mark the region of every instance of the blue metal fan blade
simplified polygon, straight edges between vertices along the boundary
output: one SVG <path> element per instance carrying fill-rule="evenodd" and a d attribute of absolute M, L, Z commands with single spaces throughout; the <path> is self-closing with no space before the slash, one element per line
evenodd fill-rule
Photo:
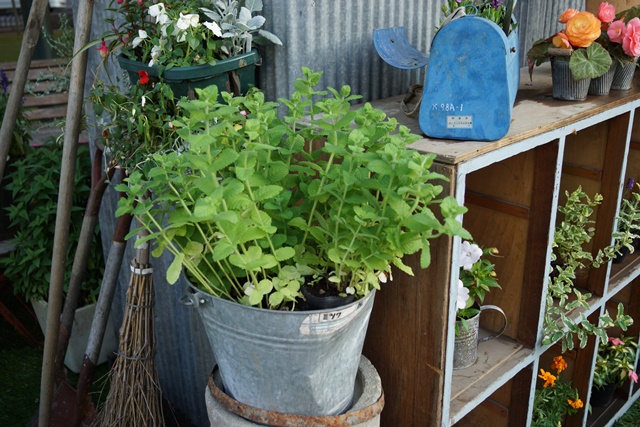
<path fill-rule="evenodd" d="M 405 35 L 404 26 L 374 30 L 373 37 L 375 47 L 379 55 L 386 63 L 397 68 L 404 69 L 415 69 L 425 67 L 429 61 L 429 55 L 419 51 L 412 46 L 408 41 Z"/>

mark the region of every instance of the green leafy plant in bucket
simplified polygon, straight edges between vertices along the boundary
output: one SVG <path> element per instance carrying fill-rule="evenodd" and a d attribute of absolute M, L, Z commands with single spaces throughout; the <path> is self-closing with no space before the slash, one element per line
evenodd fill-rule
<path fill-rule="evenodd" d="M 471 238 L 456 217 L 467 211 L 452 196 L 442 197 L 444 176 L 431 169 L 435 155 L 418 153 L 407 146 L 419 137 L 368 104 L 354 110 L 350 102 L 357 99 L 346 85 L 339 90 L 319 91 L 315 89 L 322 75 L 305 68 L 292 96 L 277 103 L 265 101 L 263 92 L 255 90 L 244 96 L 234 97 L 224 92 L 219 103 L 217 87 L 198 90 L 198 99 L 179 101 L 185 115 L 173 123 L 187 148 L 184 152 L 174 151 L 152 155 L 154 166 L 145 174 L 136 170 L 119 189 L 130 196 L 122 199 L 117 214 L 133 213 L 150 235 L 137 244 L 153 239 L 157 242 L 156 257 L 166 250 L 175 257 L 167 272 L 168 282 L 175 283 L 184 268 L 196 287 L 218 296 L 248 305 L 278 309 L 293 309 L 301 297 L 300 288 L 304 282 L 326 286 L 329 292 L 361 298 L 390 278 L 392 265 L 410 275 L 413 270 L 403 262 L 403 256 L 420 252 L 421 267 L 430 266 L 430 240 L 445 234 Z M 278 106 L 288 110 L 281 120 L 278 115 Z"/>

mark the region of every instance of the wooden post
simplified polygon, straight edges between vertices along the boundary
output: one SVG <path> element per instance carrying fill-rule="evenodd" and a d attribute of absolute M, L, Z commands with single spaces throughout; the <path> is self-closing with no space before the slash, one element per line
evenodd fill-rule
<path fill-rule="evenodd" d="M 16 67 L 15 76 L 0 129 L 0 184 L 2 180 L 17 115 L 19 105 L 21 101 L 29 70 L 32 55 L 38 41 L 45 14 L 48 7 L 48 0 L 35 0 L 32 5 L 25 29 L 20 51 L 18 63 Z"/>
<path fill-rule="evenodd" d="M 52 261 L 47 318 L 47 325 L 45 336 L 40 394 L 39 419 L 39 426 L 48 426 L 51 407 L 54 376 L 54 365 L 57 346 L 63 288 L 65 260 L 68 244 L 68 234 L 72 201 L 78 141 L 80 130 L 87 59 L 87 51 L 85 50 L 74 57 L 71 68 L 69 96 L 67 108 L 67 119 L 65 128 L 63 153 L 55 229 L 53 257 Z M 78 51 L 89 42 L 94 0 L 81 0 L 79 4 L 76 33 L 74 44 L 74 53 Z M 11 95 L 15 95 L 13 89 Z"/>

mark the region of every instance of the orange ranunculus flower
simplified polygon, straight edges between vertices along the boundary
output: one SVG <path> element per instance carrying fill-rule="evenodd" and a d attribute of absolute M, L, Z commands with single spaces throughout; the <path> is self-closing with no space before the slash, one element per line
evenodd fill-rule
<path fill-rule="evenodd" d="M 565 33 L 563 32 L 559 32 L 552 38 L 552 42 L 555 47 L 560 48 L 567 49 L 571 49 L 571 45 Z"/>
<path fill-rule="evenodd" d="M 561 15 L 558 22 L 567 24 L 566 23 L 577 14 L 580 12 L 578 10 L 569 8 L 561 14 Z"/>
<path fill-rule="evenodd" d="M 540 369 L 541 374 L 537 376 L 545 381 L 545 382 L 543 386 L 545 388 L 549 386 L 549 385 L 553 387 L 555 384 L 555 380 L 558 378 L 549 372 L 547 372 L 542 369 Z"/>
<path fill-rule="evenodd" d="M 584 405 L 580 398 L 573 400 L 572 399 L 568 399 L 568 403 L 571 407 L 575 409 L 579 409 L 583 407 Z"/>
<path fill-rule="evenodd" d="M 601 35 L 601 21 L 596 16 L 589 12 L 579 12 L 566 23 L 566 28 L 565 33 L 570 43 L 576 47 L 587 47 Z"/>
<path fill-rule="evenodd" d="M 564 360 L 562 356 L 558 356 L 554 357 L 553 362 L 551 367 L 559 373 L 566 369 L 568 365 L 566 361 Z"/>

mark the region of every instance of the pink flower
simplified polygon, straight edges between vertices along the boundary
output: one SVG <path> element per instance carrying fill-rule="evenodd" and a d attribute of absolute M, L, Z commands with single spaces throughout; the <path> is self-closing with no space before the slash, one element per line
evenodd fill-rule
<path fill-rule="evenodd" d="M 628 55 L 632 57 L 636 57 L 640 56 L 640 18 L 637 17 L 632 19 L 627 23 L 626 30 L 624 35 L 622 44 L 624 52 Z"/>
<path fill-rule="evenodd" d="M 629 370 L 628 375 L 631 380 L 636 383 L 638 382 L 638 376 L 633 370 Z"/>
<path fill-rule="evenodd" d="M 103 41 L 102 39 L 100 48 L 98 48 L 99 52 L 101 57 L 106 58 L 108 55 L 108 48 L 104 40 Z"/>
<path fill-rule="evenodd" d="M 616 345 L 624 345 L 624 341 L 621 340 L 617 338 L 611 337 L 609 337 L 608 341 L 615 346 Z"/>
<path fill-rule="evenodd" d="M 623 20 L 619 20 L 612 22 L 607 31 L 607 34 L 610 40 L 613 42 L 621 44 L 626 30 L 626 26 Z"/>
<path fill-rule="evenodd" d="M 599 7 L 597 16 L 602 22 L 607 23 L 612 23 L 615 18 L 615 7 L 609 3 L 603 1 Z"/>

